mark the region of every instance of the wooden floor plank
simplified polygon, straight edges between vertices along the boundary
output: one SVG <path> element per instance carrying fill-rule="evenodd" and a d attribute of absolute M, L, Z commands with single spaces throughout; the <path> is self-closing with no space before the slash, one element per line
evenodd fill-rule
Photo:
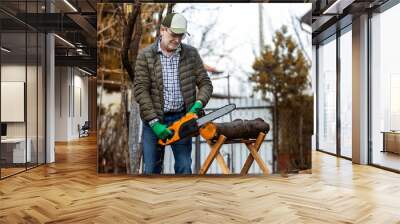
<path fill-rule="evenodd" d="M 56 145 L 56 163 L 42 166 L 0 181 L 0 223 L 400 223 L 400 175 L 369 166 L 354 165 L 349 161 L 318 152 L 313 152 L 313 165 L 312 174 L 290 175 L 287 179 L 278 175 L 262 176 L 220 177 L 201 177 L 197 176 L 183 177 L 145 177 L 102 175 L 96 174 L 96 138 L 90 137 L 73 142 Z"/>

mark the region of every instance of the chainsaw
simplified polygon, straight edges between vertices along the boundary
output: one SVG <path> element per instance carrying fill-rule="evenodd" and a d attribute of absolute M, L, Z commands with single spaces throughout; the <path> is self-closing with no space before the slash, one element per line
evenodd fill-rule
<path fill-rule="evenodd" d="M 192 113 L 188 113 L 167 128 L 173 133 L 170 137 L 165 140 L 161 139 L 157 143 L 164 146 L 166 145 L 170 145 L 182 139 L 189 137 L 197 136 L 201 127 L 209 122 L 221 117 L 231 112 L 236 108 L 236 104 L 229 104 L 216 110 L 206 115 L 199 118 L 196 114 Z"/>

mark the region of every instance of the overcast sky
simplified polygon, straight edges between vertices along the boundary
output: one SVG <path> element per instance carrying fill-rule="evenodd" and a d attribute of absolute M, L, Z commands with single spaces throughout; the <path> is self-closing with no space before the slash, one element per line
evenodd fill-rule
<path fill-rule="evenodd" d="M 237 95 L 251 95 L 251 89 L 247 80 L 248 74 L 252 71 L 251 66 L 254 61 L 256 55 L 259 51 L 259 29 L 258 4 L 254 3 L 178 3 L 173 10 L 176 12 L 183 12 L 184 16 L 188 19 L 188 30 L 191 35 L 183 41 L 192 44 L 197 48 L 203 28 L 214 21 L 217 22 L 208 36 L 217 52 L 224 53 L 224 51 L 229 52 L 229 56 L 217 62 L 216 58 L 208 56 L 203 57 L 203 61 L 207 64 L 231 74 L 233 78 L 231 92 Z M 283 25 L 288 26 L 289 32 L 294 35 L 291 14 L 299 18 L 311 9 L 311 3 L 263 3 L 263 16 L 264 38 L 265 44 L 272 44 L 272 34 Z M 307 54 L 311 56 L 311 35 L 303 31 L 301 35 L 302 40 L 306 48 Z M 215 92 L 226 93 L 226 80 L 213 81 Z M 220 42 L 218 37 L 222 37 L 225 36 L 224 42 Z M 200 53 L 204 53 L 208 49 L 199 49 Z M 306 25 L 305 28 L 311 29 Z"/>

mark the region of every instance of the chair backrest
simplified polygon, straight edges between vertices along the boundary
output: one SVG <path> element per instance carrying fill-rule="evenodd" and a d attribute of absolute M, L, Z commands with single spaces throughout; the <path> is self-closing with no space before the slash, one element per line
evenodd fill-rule
<path fill-rule="evenodd" d="M 89 121 L 85 121 L 84 125 L 81 127 L 84 129 L 89 129 L 90 128 L 90 124 Z"/>

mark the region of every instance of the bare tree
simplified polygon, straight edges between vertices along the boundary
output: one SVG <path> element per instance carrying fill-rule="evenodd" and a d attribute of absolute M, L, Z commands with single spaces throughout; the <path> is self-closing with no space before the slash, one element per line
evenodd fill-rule
<path fill-rule="evenodd" d="M 130 80 L 128 88 L 132 90 L 133 88 L 132 84 L 135 76 L 134 71 L 133 65 L 135 64 L 137 56 L 139 49 L 140 38 L 142 34 L 141 19 L 140 12 L 141 14 L 141 5 L 139 2 L 135 2 L 132 12 L 128 14 L 128 20 L 125 24 L 123 36 L 122 55 L 122 62 Z M 140 162 L 142 154 L 142 147 L 140 143 L 140 125 L 139 106 L 135 100 L 130 100 L 130 110 L 129 119 L 124 119 L 129 123 L 128 128 L 128 145 L 129 159 L 127 165 L 127 172 L 133 174 L 138 174 L 140 169 Z M 126 90 L 124 91 L 120 91 L 124 94 L 123 98 L 127 98 L 128 91 Z M 124 107 L 125 111 L 129 111 L 127 107 Z M 122 105 L 125 105 L 125 101 L 123 101 Z"/>
<path fill-rule="evenodd" d="M 123 24 L 120 22 L 124 20 L 121 16 L 121 8 L 119 4 L 99 4 L 97 27 L 98 31 L 98 48 L 99 52 L 98 57 L 99 64 L 98 69 L 99 82 L 101 83 L 100 102 L 98 113 L 98 168 L 99 172 L 109 172 L 120 173 L 126 172 L 127 164 L 127 155 L 126 138 L 122 137 L 128 128 L 116 129 L 115 127 L 120 126 L 124 124 L 124 119 L 122 111 L 120 106 L 116 112 L 112 110 L 112 104 L 105 107 L 102 104 L 102 97 L 104 93 L 105 85 L 106 81 L 111 77 L 122 82 L 124 78 L 121 69 L 120 53 L 121 49 L 120 45 L 121 41 L 121 36 L 119 35 L 122 31 Z"/>
<path fill-rule="evenodd" d="M 173 12 L 173 9 L 176 4 L 177 3 L 171 3 L 167 4 L 167 14 L 169 14 Z"/>
<path fill-rule="evenodd" d="M 99 172 L 128 173 L 138 174 L 142 152 L 140 131 L 141 121 L 139 115 L 139 107 L 134 98 L 129 96 L 133 95 L 132 86 L 134 78 L 134 67 L 138 53 L 140 47 L 144 47 L 154 42 L 155 37 L 153 36 L 159 21 L 154 20 L 154 15 L 162 8 L 166 9 L 165 4 L 157 4 L 141 5 L 138 0 L 135 4 L 125 4 L 109 3 L 99 4 L 98 17 L 98 47 L 99 51 L 98 56 L 98 74 L 101 85 L 98 125 Z M 103 93 L 108 91 L 119 93 L 121 97 L 121 101 L 108 106 L 102 104 L 102 99 Z"/>
<path fill-rule="evenodd" d="M 140 35 L 141 37 L 140 16 L 141 5 L 140 3 L 136 3 L 133 8 L 133 12 L 129 13 L 128 17 L 128 21 L 124 23 L 125 25 L 123 33 L 122 53 L 122 61 L 123 65 L 127 72 L 131 82 L 132 81 L 134 80 L 134 72 L 132 64 L 134 64 L 136 60 L 136 57 L 132 58 L 132 61 L 130 61 L 129 56 L 129 49 L 133 52 L 137 53 L 139 49 Z M 136 31 L 134 37 L 132 38 L 134 31 Z M 133 41 L 133 48 L 131 50 L 131 46 L 131 45 Z"/>

